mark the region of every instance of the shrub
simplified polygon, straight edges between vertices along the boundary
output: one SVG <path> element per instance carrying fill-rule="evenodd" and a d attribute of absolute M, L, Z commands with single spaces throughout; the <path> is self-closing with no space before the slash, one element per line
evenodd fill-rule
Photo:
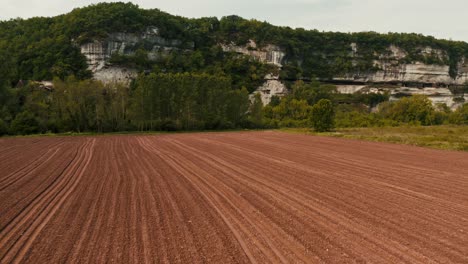
<path fill-rule="evenodd" d="M 431 101 L 425 96 L 421 95 L 414 95 L 414 96 L 402 98 L 402 99 L 397 101 L 391 102 L 382 103 L 380 109 L 380 113 L 384 118 L 388 118 L 398 122 L 417 124 L 426 125 L 433 125 L 435 122 L 435 110 L 433 106 Z"/>
<path fill-rule="evenodd" d="M 452 124 L 461 125 L 468 125 L 468 104 L 465 104 L 459 108 L 451 114 L 449 118 L 449 122 Z"/>
<path fill-rule="evenodd" d="M 311 113 L 312 114 L 311 118 L 311 122 L 313 127 L 316 131 L 321 132 L 330 131 L 334 126 L 334 114 L 335 116 L 333 105 L 331 101 L 327 99 L 320 99 L 316 104 L 312 106 Z"/>
<path fill-rule="evenodd" d="M 13 134 L 25 135 L 30 134 L 38 133 L 39 131 L 39 123 L 36 118 L 33 114 L 27 111 L 22 111 L 24 112 L 19 113 L 12 122 L 10 128 L 10 132 Z"/>

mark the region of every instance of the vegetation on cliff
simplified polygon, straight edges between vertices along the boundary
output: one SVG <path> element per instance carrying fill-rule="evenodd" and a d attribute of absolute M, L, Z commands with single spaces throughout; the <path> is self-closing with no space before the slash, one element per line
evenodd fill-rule
<path fill-rule="evenodd" d="M 232 43 L 242 45 L 253 39 L 260 47 L 269 44 L 279 45 L 286 53 L 285 64 L 281 77 L 291 79 L 316 77 L 327 78 L 350 72 L 367 72 L 376 70 L 373 61 L 383 55 L 387 54 L 389 45 L 396 45 L 408 54 L 404 59 L 406 62 L 421 61 L 430 64 L 450 64 L 452 76 L 457 73 L 457 64 L 461 58 L 468 55 L 468 43 L 443 40 L 417 34 L 401 34 L 397 33 L 381 34 L 372 32 L 350 33 L 323 32 L 298 28 L 280 27 L 255 20 L 247 20 L 237 16 L 230 16 L 219 19 L 212 17 L 208 18 L 192 19 L 171 15 L 156 9 L 142 9 L 131 3 L 102 3 L 82 8 L 78 8 L 67 14 L 50 18 L 39 17 L 25 20 L 21 19 L 0 22 L 0 57 L 3 64 L 0 68 L 0 74 L 3 80 L 15 84 L 20 80 L 50 80 L 54 77 L 65 78 L 71 74 L 82 80 L 90 77 L 84 57 L 80 54 L 79 44 L 98 39 L 105 39 L 110 33 L 121 32 L 144 32 L 148 26 L 157 27 L 162 38 L 179 40 L 187 47 L 194 43 L 194 53 L 186 56 L 175 54 L 168 60 L 149 62 L 145 60 L 129 59 L 140 68 L 148 70 L 165 70 L 169 72 L 197 71 L 202 72 L 221 72 L 232 77 L 233 81 L 251 78 L 254 74 L 261 79 L 262 69 L 254 70 L 249 76 L 234 68 L 223 68 L 222 65 L 231 63 L 235 56 L 221 56 L 218 43 Z M 440 56 L 436 53 L 423 55 L 420 50 L 426 47 L 441 50 L 446 56 Z M 357 43 L 357 52 L 353 52 L 351 43 Z M 235 89 L 243 87 L 234 85 Z M 237 82 L 252 84 L 246 81 Z M 260 68 L 255 63 L 253 67 Z"/>

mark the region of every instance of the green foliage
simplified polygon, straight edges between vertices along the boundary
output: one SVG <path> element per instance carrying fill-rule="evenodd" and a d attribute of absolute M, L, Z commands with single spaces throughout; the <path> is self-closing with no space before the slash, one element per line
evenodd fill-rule
<path fill-rule="evenodd" d="M 435 124 L 435 110 L 430 100 L 426 96 L 418 95 L 414 95 L 416 96 L 406 97 L 401 99 L 397 101 L 391 102 L 383 103 L 380 108 L 380 113 L 383 117 L 391 119 L 399 122 L 426 125 L 431 125 Z"/>
<path fill-rule="evenodd" d="M 300 82 L 296 83 L 292 93 L 282 98 L 273 97 L 272 103 L 264 107 L 258 93 L 250 103 L 249 93 L 245 87 L 241 89 L 232 89 L 230 80 L 225 77 L 205 74 L 172 73 L 140 75 L 130 87 L 116 83 L 105 84 L 90 80 L 79 80 L 73 77 L 68 78 L 64 81 L 56 79 L 52 91 L 43 88 L 33 81 L 21 88 L 4 89 L 9 96 L 0 110 L 0 134 L 23 134 L 53 132 L 115 132 L 119 131 L 190 130 L 248 128 L 307 127 L 313 126 L 317 131 L 326 131 L 336 127 L 380 127 L 397 126 L 407 123 L 411 124 L 434 125 L 449 123 L 463 125 L 468 124 L 468 109 L 467 104 L 453 112 L 444 104 L 433 107 L 427 97 L 417 96 L 404 98 L 399 101 L 383 103 L 379 108 L 381 112 L 369 113 L 369 107 L 361 102 L 341 103 L 340 95 L 335 93 L 333 88 L 313 83 L 307 84 Z M 313 106 L 307 101 L 314 102 L 320 98 Z"/>
<path fill-rule="evenodd" d="M 277 120 L 279 126 L 284 127 L 296 127 L 306 125 L 309 117 L 310 107 L 306 100 L 299 100 L 291 97 L 287 97 L 282 99 L 279 104 L 275 106 L 269 105 L 264 109 L 265 115 L 267 119 Z"/>
<path fill-rule="evenodd" d="M 383 118 L 379 115 L 375 113 L 369 113 L 357 111 L 345 112 L 340 111 L 336 113 L 335 124 L 336 127 L 344 128 L 365 127 L 376 127 L 391 126 L 395 126 L 399 125 L 399 122 L 392 120 Z"/>
<path fill-rule="evenodd" d="M 402 144 L 413 145 L 432 148 L 450 150 L 468 151 L 468 126 L 418 126 L 402 125 L 404 126 L 391 127 L 387 126 L 383 127 L 359 128 L 345 128 L 337 129 L 331 133 L 321 133 L 318 135 L 371 141 L 382 142 L 388 142 Z M 318 134 L 306 129 L 284 129 L 283 131 L 291 133 L 312 134 Z"/>
<path fill-rule="evenodd" d="M 465 104 L 459 108 L 451 114 L 450 114 L 449 118 L 449 122 L 452 124 L 461 125 L 468 125 L 468 104 Z"/>
<path fill-rule="evenodd" d="M 334 114 L 335 116 L 333 105 L 331 101 L 327 99 L 320 99 L 316 104 L 312 106 L 311 111 L 311 122 L 312 126 L 316 131 L 321 132 L 330 131 L 334 126 Z"/>
<path fill-rule="evenodd" d="M 226 110 L 226 117 L 228 121 L 226 125 L 227 128 L 231 128 L 246 127 L 246 123 L 248 118 L 248 113 L 250 105 L 249 97 L 249 93 L 245 87 L 240 90 L 233 90 L 229 91 L 226 100 L 227 107 Z"/>
<path fill-rule="evenodd" d="M 455 77 L 460 60 L 468 55 L 468 43 L 441 40 L 416 34 L 362 32 L 349 34 L 279 27 L 255 20 L 247 20 L 237 16 L 190 19 L 171 15 L 156 9 L 144 10 L 133 3 L 99 3 L 98 4 L 76 9 L 67 14 L 51 18 L 14 19 L 0 22 L 0 129 L 5 132 L 5 127 L 15 134 L 47 132 L 88 131 L 108 132 L 130 130 L 184 130 L 252 127 L 307 127 L 311 124 L 319 130 L 332 129 L 334 106 L 336 110 L 336 127 L 364 126 L 392 126 L 404 123 L 430 125 L 447 123 L 466 124 L 466 106 L 452 113 L 447 107 L 434 108 L 426 97 L 419 96 L 404 98 L 396 102 L 388 102 L 389 94 L 338 94 L 334 86 L 321 84 L 317 81 L 351 74 L 358 75 L 376 71 L 374 60 L 390 54 L 388 47 L 395 44 L 408 54 L 406 58 L 391 63 L 409 63 L 417 61 L 429 64 L 450 65 L 450 76 Z M 93 40 L 104 40 L 112 33 L 142 33 L 149 27 L 157 27 L 162 38 L 178 40 L 182 43 L 179 48 L 148 57 L 152 46 L 145 42 L 135 45 L 132 55 L 113 54 L 110 63 L 134 68 L 148 75 L 140 75 L 130 88 L 117 84 L 104 84 L 91 80 L 85 57 L 80 53 L 79 45 Z M 265 64 L 251 57 L 233 52 L 223 52 L 220 43 L 243 45 L 254 39 L 258 47 L 251 47 L 252 52 L 271 44 L 277 45 L 287 53 L 282 68 Z M 273 97 L 270 104 L 264 108 L 258 95 L 249 103 L 249 95 L 264 82 L 267 73 L 279 74 L 280 79 L 293 83 L 291 93 L 283 98 Z M 13 88 L 30 80 L 54 80 L 54 91 L 45 90 L 33 82 Z M 452 87 L 457 103 L 464 103 L 463 94 L 468 93 L 467 87 Z M 427 47 L 442 50 L 447 56 L 440 57 L 436 52 L 425 54 L 420 50 Z M 380 104 L 380 113 L 368 113 Z M 357 50 L 353 50 L 351 43 L 357 43 Z"/>
<path fill-rule="evenodd" d="M 38 17 L 25 20 L 21 19 L 0 22 L 0 59 L 3 63 L 0 67 L 0 75 L 8 81 L 14 83 L 20 80 L 49 80 L 56 76 L 62 79 L 74 74 L 78 79 L 85 79 L 90 77 L 84 57 L 80 54 L 79 45 L 94 40 L 104 40 L 111 33 L 119 32 L 130 33 L 141 33 L 148 27 L 157 27 L 162 38 L 180 40 L 182 51 L 176 52 L 157 62 L 148 61 L 146 54 L 149 50 L 144 47 L 138 47 L 135 55 L 128 58 L 113 58 L 114 63 L 127 64 L 141 70 L 156 67 L 167 72 L 202 72 L 213 74 L 219 70 L 232 78 L 234 89 L 245 86 L 250 92 L 264 75 L 261 65 L 253 62 L 246 63 L 244 59 L 236 59 L 236 54 L 222 56 L 218 43 L 233 43 L 243 45 L 254 39 L 260 48 L 268 44 L 279 45 L 286 53 L 285 64 L 280 74 L 281 79 L 292 80 L 314 76 L 322 79 L 326 79 L 347 74 L 358 74 L 372 72 L 379 69 L 372 63 L 382 55 L 389 54 L 388 47 L 393 44 L 403 49 L 409 55 L 399 62 L 404 63 L 419 61 L 430 64 L 450 65 L 450 76 L 456 77 L 459 60 L 468 54 L 468 43 L 442 40 L 417 34 L 401 34 L 397 33 L 381 34 L 371 32 L 351 33 L 321 32 L 317 30 L 292 29 L 288 27 L 279 27 L 255 20 L 247 20 L 237 16 L 224 17 L 219 20 L 215 17 L 192 19 L 171 15 L 156 9 L 145 10 L 131 3 L 117 3 L 101 3 L 76 9 L 67 14 L 50 18 Z M 448 57 L 440 57 L 434 52 L 430 54 L 423 54 L 422 49 L 427 47 L 442 50 Z M 357 52 L 351 48 L 352 42 L 357 44 Z M 190 52 L 186 51 L 195 48 Z"/>
<path fill-rule="evenodd" d="M 233 91 L 230 86 L 230 82 L 228 78 L 204 74 L 151 74 L 146 76 L 142 75 L 136 81 L 135 88 L 132 92 L 132 101 L 131 105 L 132 121 L 140 130 L 182 130 L 205 129 L 215 129 L 239 127 L 245 120 L 248 107 L 248 92 L 244 89 L 237 91 Z"/>
<path fill-rule="evenodd" d="M 88 80 L 84 81 L 80 81 L 70 77 L 66 82 L 58 80 L 54 81 L 54 95 L 52 100 L 51 113 L 52 118 L 58 122 L 57 126 L 61 127 L 66 131 L 70 131 L 83 132 L 96 130 L 100 121 L 100 116 L 97 107 L 103 95 L 103 85 L 100 83 Z"/>
<path fill-rule="evenodd" d="M 10 133 L 12 134 L 23 135 L 32 134 L 40 132 L 38 120 L 36 118 L 33 113 L 26 111 L 19 113 L 12 122 L 10 128 Z"/>
<path fill-rule="evenodd" d="M 264 112 L 263 111 L 263 105 L 260 94 L 256 93 L 254 97 L 253 103 L 251 105 L 249 110 L 250 114 L 250 121 L 251 125 L 255 128 L 262 128 L 264 124 L 263 121 Z"/>
<path fill-rule="evenodd" d="M 9 130 L 8 126 L 5 121 L 0 118 L 0 136 L 2 136 L 8 134 L 8 130 Z"/>
<path fill-rule="evenodd" d="M 313 105 L 322 99 L 331 99 L 336 93 L 336 87 L 332 85 L 323 85 L 317 82 L 306 83 L 302 81 L 296 81 L 292 87 L 291 97 L 297 100 L 306 100 L 309 105 Z"/>
<path fill-rule="evenodd" d="M 87 65 L 85 59 L 81 54 L 78 48 L 72 45 L 71 38 L 56 30 L 56 22 L 59 18 L 34 18 L 26 20 L 17 19 L 6 22 L 0 22 L 0 55 L 1 61 L 5 61 L 4 67 L 0 67 L 0 75 L 7 76 L 8 81 L 16 83 L 19 79 L 27 80 L 31 79 L 35 80 L 52 79 L 53 75 L 63 78 L 71 73 L 83 78 L 91 76 L 86 69 Z"/>
<path fill-rule="evenodd" d="M 292 90 L 290 94 L 280 100 L 277 98 L 273 97 L 271 103 L 264 108 L 265 117 L 270 127 L 307 127 L 310 123 L 310 118 L 311 106 L 323 99 L 332 99 L 336 94 L 336 90 L 334 86 L 330 85 L 323 85 L 317 82 L 306 83 L 302 81 L 297 81 L 292 86 Z"/>
<path fill-rule="evenodd" d="M 281 98 L 275 95 L 271 97 L 271 102 L 270 100 L 269 106 L 274 107 L 279 105 L 281 101 Z"/>
<path fill-rule="evenodd" d="M 389 95 L 388 93 L 372 93 L 366 94 L 358 93 L 357 95 L 356 93 L 357 101 L 357 102 L 362 103 L 370 107 L 371 108 L 375 107 L 381 103 L 388 101 L 390 96 Z"/>
<path fill-rule="evenodd" d="M 246 43 L 248 39 L 252 39 L 261 44 L 273 43 L 282 47 L 287 51 L 287 64 L 282 73 L 281 77 L 285 79 L 292 79 L 302 76 L 316 76 L 320 78 L 328 78 L 346 73 L 363 73 L 376 71 L 373 60 L 378 59 L 380 54 L 388 54 L 388 47 L 393 44 L 402 48 L 409 55 L 400 62 L 408 63 L 419 61 L 429 64 L 444 64 L 450 66 L 450 73 L 453 78 L 457 71 L 457 64 L 463 56 L 467 56 L 468 44 L 463 42 L 456 42 L 436 39 L 418 34 L 401 34 L 397 33 L 381 34 L 373 32 L 365 32 L 348 34 L 332 32 L 322 32 L 315 30 L 306 30 L 299 28 L 294 30 L 288 27 L 276 27 L 264 22 L 253 20 L 246 20 L 236 16 L 222 17 L 219 39 L 226 42 L 233 42 L 241 45 Z M 426 47 L 445 50 L 449 58 L 440 58 L 435 52 L 423 55 L 422 50 Z M 355 54 L 351 48 L 351 43 L 356 43 L 358 48 Z"/>

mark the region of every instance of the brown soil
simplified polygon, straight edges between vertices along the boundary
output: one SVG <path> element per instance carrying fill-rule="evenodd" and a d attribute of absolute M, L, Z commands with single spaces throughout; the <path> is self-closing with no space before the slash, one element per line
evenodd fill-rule
<path fill-rule="evenodd" d="M 270 132 L 206 133 L 148 136 L 125 136 L 0 139 L 0 263 L 101 263 L 108 262 L 131 263 L 299 263 L 351 263 L 360 262 L 383 263 L 468 263 L 468 153 L 431 150 L 415 147 Z"/>

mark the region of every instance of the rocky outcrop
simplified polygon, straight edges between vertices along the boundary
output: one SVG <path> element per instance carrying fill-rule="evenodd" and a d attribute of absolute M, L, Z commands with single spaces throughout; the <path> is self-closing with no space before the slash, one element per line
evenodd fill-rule
<path fill-rule="evenodd" d="M 137 76 L 138 72 L 134 69 L 116 66 L 105 66 L 94 73 L 94 78 L 101 81 L 105 83 L 115 82 L 122 83 L 129 83 Z"/>
<path fill-rule="evenodd" d="M 154 27 L 148 27 L 143 33 L 115 33 L 109 34 L 104 40 L 95 40 L 81 45 L 80 48 L 82 54 L 87 58 L 88 68 L 94 74 L 94 78 L 105 82 L 112 81 L 125 81 L 133 78 L 136 74 L 135 70 L 112 65 L 108 62 L 114 54 L 125 55 L 134 55 L 137 49 L 141 48 L 147 51 L 149 59 L 155 59 L 159 56 L 166 54 L 174 50 L 193 49 L 195 43 L 182 43 L 182 41 L 174 39 L 167 39 L 160 36 L 158 28 Z"/>
<path fill-rule="evenodd" d="M 251 40 L 247 44 L 243 46 L 239 46 L 232 43 L 228 44 L 220 44 L 224 52 L 234 52 L 250 56 L 255 58 L 262 62 L 272 64 L 277 66 L 282 67 L 282 63 L 284 58 L 286 54 L 284 53 L 280 47 L 273 45 L 269 44 L 263 47 L 258 47 L 255 41 Z"/>
<path fill-rule="evenodd" d="M 360 92 L 368 93 L 368 91 L 363 91 L 369 86 L 363 85 L 336 85 L 336 89 L 338 93 L 347 94 L 352 94 Z"/>
<path fill-rule="evenodd" d="M 456 95 L 451 92 L 448 88 L 420 88 L 403 87 L 399 88 L 393 89 L 390 92 L 390 100 L 397 100 L 403 96 L 410 96 L 418 94 L 425 95 L 432 101 L 434 105 L 439 104 L 445 104 L 452 109 L 458 108 L 461 104 L 456 100 L 463 98 L 463 100 L 468 98 L 464 98 L 464 95 Z"/>
<path fill-rule="evenodd" d="M 364 94 L 379 93 L 388 93 L 390 96 L 390 100 L 393 101 L 397 100 L 405 96 L 420 95 L 425 95 L 432 101 L 434 105 L 441 104 L 446 104 L 450 109 L 455 109 L 462 105 L 462 102 L 468 101 L 468 95 L 462 94 L 454 94 L 449 88 L 427 87 L 420 88 L 414 87 L 402 87 L 398 86 L 392 87 L 385 87 L 370 85 L 337 85 L 336 88 L 338 93 L 349 94 L 360 93 Z"/>
<path fill-rule="evenodd" d="M 456 85 L 464 85 L 468 80 L 468 72 L 463 72 L 463 67 L 455 79 L 450 76 L 449 71 L 450 67 L 445 65 L 430 65 L 419 62 L 408 64 L 400 64 L 384 61 L 375 61 L 375 65 L 381 69 L 372 73 L 353 73 L 338 77 L 332 79 L 336 81 L 361 82 L 380 83 L 394 83 L 398 82 L 405 83 L 426 83 L 433 84 Z"/>
<path fill-rule="evenodd" d="M 87 58 L 88 69 L 91 70 L 95 79 L 105 82 L 121 82 L 128 83 L 137 76 L 137 70 L 118 66 L 110 64 L 109 62 L 113 54 L 126 55 L 133 55 L 139 47 L 144 46 L 146 51 L 150 47 L 148 53 L 149 59 L 155 59 L 174 50 L 182 50 L 183 43 L 178 40 L 174 40 L 166 39 L 161 37 L 157 28 L 153 27 L 149 27 L 146 31 L 140 34 L 130 33 L 115 33 L 109 34 L 107 38 L 103 40 L 96 40 L 80 45 L 81 53 Z M 259 48 L 254 41 L 250 41 L 247 45 L 242 47 L 231 44 L 227 45 L 221 45 L 224 52 L 234 52 L 251 56 L 262 62 L 267 63 L 281 67 L 285 54 L 279 47 L 273 45 L 269 45 Z M 272 96 L 284 96 L 288 91 L 285 85 L 280 81 L 278 76 L 267 75 L 265 78 L 265 83 L 257 89 L 255 93 L 261 93 L 262 102 L 266 105 L 270 103 Z M 188 48 L 193 49 L 194 43 L 189 43 Z"/>
<path fill-rule="evenodd" d="M 281 68 L 284 59 L 286 55 L 284 51 L 280 47 L 273 45 L 269 44 L 260 48 L 255 41 L 251 40 L 246 45 L 242 46 L 236 45 L 232 43 L 228 44 L 220 44 L 224 52 L 233 52 L 241 54 L 250 56 L 256 59 L 261 62 L 277 66 L 277 67 Z M 276 76 L 272 74 L 268 74 L 265 78 L 265 81 L 262 86 L 258 87 L 255 92 L 251 95 L 251 99 L 253 99 L 253 96 L 258 93 L 260 93 L 263 104 L 266 105 L 270 103 L 273 96 L 282 97 L 288 93 L 288 90 L 284 83 L 279 80 L 279 76 Z"/>
<path fill-rule="evenodd" d="M 379 83 L 422 83 L 452 85 L 462 85 L 468 82 L 468 65 L 465 63 L 466 59 L 462 59 L 458 64 L 456 76 L 451 76 L 449 66 L 442 63 L 448 61 L 448 56 L 445 51 L 434 49 L 430 47 L 418 47 L 420 55 L 426 58 L 431 58 L 440 62 L 439 64 L 427 64 L 417 61 L 409 63 L 405 62 L 408 55 L 404 50 L 392 44 L 384 54 L 374 54 L 379 58 L 373 62 L 374 66 L 377 70 L 365 72 L 351 72 L 332 78 L 336 81 Z M 358 44 L 351 43 L 351 57 L 356 59 L 352 64 L 356 64 L 357 59 L 360 57 Z"/>
<path fill-rule="evenodd" d="M 274 96 L 282 97 L 288 94 L 288 90 L 286 86 L 280 81 L 278 76 L 274 76 L 270 74 L 265 77 L 265 83 L 261 86 L 251 95 L 251 100 L 255 94 L 259 93 L 261 97 L 261 99 L 264 105 L 266 105 L 270 103 L 271 102 L 271 98 Z"/>
<path fill-rule="evenodd" d="M 80 46 L 81 53 L 85 56 L 87 60 L 88 68 L 90 70 L 94 73 L 101 69 L 105 67 L 106 63 L 112 54 L 112 53 L 107 51 L 106 46 L 103 42 L 99 41 L 95 41 L 93 42 L 87 43 Z"/>
<path fill-rule="evenodd" d="M 463 94 L 455 94 L 448 88 L 465 85 L 468 81 L 468 66 L 465 61 L 467 59 L 462 59 L 458 64 L 456 77 L 450 76 L 450 66 L 441 63 L 437 64 L 426 64 L 422 62 L 405 63 L 405 58 L 409 55 L 404 50 L 392 44 L 384 54 L 377 55 L 379 59 L 374 61 L 374 65 L 377 70 L 374 72 L 367 72 L 349 73 L 332 79 L 338 82 L 337 89 L 338 92 L 347 94 L 358 93 L 382 93 L 387 92 L 390 96 L 390 100 L 397 100 L 404 96 L 410 96 L 418 94 L 426 95 L 435 104 L 442 103 L 453 109 L 459 107 L 468 97 Z M 445 62 L 449 60 L 448 55 L 445 51 L 434 49 L 430 47 L 420 47 L 418 49 L 423 57 L 431 57 L 437 61 L 441 62 Z M 352 51 L 350 55 L 354 58 L 359 58 L 359 46 L 354 43 L 350 45 Z"/>

